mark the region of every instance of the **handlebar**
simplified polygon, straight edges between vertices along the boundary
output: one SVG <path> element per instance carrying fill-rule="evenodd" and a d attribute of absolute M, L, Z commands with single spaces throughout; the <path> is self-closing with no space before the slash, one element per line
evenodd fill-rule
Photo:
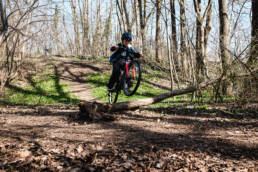
<path fill-rule="evenodd" d="M 134 51 L 133 50 L 128 48 L 129 47 L 122 47 L 120 45 L 118 51 L 125 51 L 129 53 L 129 56 L 133 57 L 134 59 L 134 57 L 139 58 L 141 57 L 141 53 Z"/>

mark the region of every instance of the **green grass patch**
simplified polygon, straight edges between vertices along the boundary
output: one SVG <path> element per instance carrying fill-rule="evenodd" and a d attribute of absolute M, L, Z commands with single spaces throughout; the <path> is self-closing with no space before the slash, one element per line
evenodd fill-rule
<path fill-rule="evenodd" d="M 111 72 L 103 74 L 91 74 L 87 76 L 86 81 L 91 87 L 92 93 L 94 97 L 105 102 L 108 102 L 108 95 L 107 97 L 108 91 L 107 93 L 106 87 L 107 83 L 108 83 Z M 124 95 L 123 91 L 119 94 L 118 101 L 119 102 L 129 101 L 132 100 L 145 98 L 152 97 L 159 94 L 166 92 L 168 92 L 167 90 L 163 90 L 156 87 L 148 83 L 142 81 L 136 93 L 132 96 L 127 97 L 129 96 Z M 186 96 L 175 96 L 174 98 L 170 98 L 163 101 L 159 103 L 152 105 L 152 107 L 161 107 L 170 106 L 172 102 L 173 103 L 178 102 L 190 101 L 190 95 L 185 98 Z M 156 76 L 148 76 L 148 79 L 158 79 L 154 77 Z M 144 80 L 145 79 L 145 75 L 143 75 Z"/>
<path fill-rule="evenodd" d="M 111 72 L 108 73 L 100 74 L 99 73 L 95 74 L 91 74 L 87 76 L 86 81 L 91 87 L 92 93 L 94 97 L 105 102 L 108 102 L 108 98 L 107 93 L 106 86 L 108 82 Z M 161 89 L 159 88 L 154 86 L 150 83 L 145 82 L 141 81 L 141 83 L 137 91 L 133 96 L 129 96 L 129 97 L 124 95 L 123 91 L 119 94 L 118 101 L 119 102 L 129 101 L 132 100 L 146 98 L 152 97 L 159 94 L 170 91 L 168 90 Z M 187 102 L 191 102 L 191 101 L 192 93 L 188 93 L 188 94 L 176 96 L 166 99 L 161 102 L 154 104 L 149 107 L 153 108 L 164 108 L 173 106 L 174 104 Z M 211 101 L 212 97 L 212 93 L 205 90 L 203 91 L 202 92 L 202 97 L 196 97 L 196 98 L 192 100 L 192 103 L 209 102 Z M 156 74 L 157 73 L 155 73 L 150 75 L 148 74 L 143 74 L 143 78 L 144 80 L 155 81 L 157 84 L 159 80 Z M 208 108 L 208 106 L 206 105 L 195 105 L 192 109 L 199 110 L 204 110 Z"/>
<path fill-rule="evenodd" d="M 76 103 L 80 101 L 73 95 L 66 92 L 69 90 L 69 86 L 64 84 L 61 84 L 57 75 L 54 70 L 47 69 L 40 73 L 40 74 L 28 77 L 26 82 L 24 83 L 23 81 L 23 86 L 17 82 L 7 87 L 6 92 L 4 97 L 0 98 L 1 102 L 5 104 L 12 105 L 21 105 L 30 106 L 50 104 L 61 103 Z"/>

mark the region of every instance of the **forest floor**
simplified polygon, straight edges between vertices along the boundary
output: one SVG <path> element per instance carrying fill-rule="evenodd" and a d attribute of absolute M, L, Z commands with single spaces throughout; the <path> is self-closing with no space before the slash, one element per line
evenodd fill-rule
<path fill-rule="evenodd" d="M 0 171 L 120 171 L 244 171 L 253 172 L 258 171 L 258 104 L 238 104 L 232 103 L 208 104 L 208 109 L 203 111 L 193 110 L 184 110 L 174 107 L 154 109 L 148 106 L 135 111 L 128 111 L 113 114 L 117 118 L 113 121 L 97 121 L 91 122 L 78 119 L 79 107 L 75 104 L 61 104 L 33 107 L 0 105 Z M 94 100 L 87 85 L 85 78 L 89 74 L 95 72 L 103 72 L 110 70 L 110 66 L 102 62 L 77 62 L 64 58 L 55 57 L 51 60 L 57 66 L 60 80 L 69 84 L 72 92 L 82 100 Z M 245 111 L 233 113 L 226 111 L 229 107 L 240 108 Z M 219 109 L 214 113 L 213 109 Z"/>

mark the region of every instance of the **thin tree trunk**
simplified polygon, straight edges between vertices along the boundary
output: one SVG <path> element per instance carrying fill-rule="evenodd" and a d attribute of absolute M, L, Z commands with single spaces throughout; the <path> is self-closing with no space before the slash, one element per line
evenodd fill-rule
<path fill-rule="evenodd" d="M 256 0 L 252 0 L 252 23 L 251 40 L 251 54 L 249 59 L 248 60 L 248 64 L 253 68 L 258 65 L 257 62 L 258 64 L 258 1 Z"/>
<path fill-rule="evenodd" d="M 120 32 L 122 33 L 122 32 L 124 32 L 123 27 L 124 24 L 123 24 L 123 22 L 119 14 L 119 12 L 118 12 L 119 8 L 116 8 L 116 15 L 117 15 L 118 21 L 119 23 Z M 117 6 L 118 7 L 118 6 Z M 123 25 L 122 24 L 123 24 Z"/>
<path fill-rule="evenodd" d="M 146 54 L 147 50 L 146 45 L 146 27 L 145 18 L 146 14 L 144 10 L 143 9 L 142 4 L 142 0 L 138 0 L 139 10 L 140 24 L 141 32 L 142 42 L 143 54 Z M 144 0 L 144 4 L 146 1 Z"/>
<path fill-rule="evenodd" d="M 8 24 L 6 16 L 6 10 L 4 6 L 3 8 L 3 4 L 2 0 L 0 0 L 0 34 L 1 34 L 7 30 L 8 26 Z"/>
<path fill-rule="evenodd" d="M 109 56 L 108 55 L 107 53 L 109 52 L 108 48 L 109 49 L 108 47 L 110 34 L 112 30 L 111 25 L 112 9 L 113 9 L 112 2 L 110 8 L 109 12 L 108 17 L 106 20 L 104 31 L 103 37 L 105 38 L 105 44 L 104 42 L 105 46 L 105 56 Z"/>
<path fill-rule="evenodd" d="M 64 15 L 63 17 L 63 25 L 66 36 L 66 37 L 70 51 L 71 55 L 73 52 L 73 47 L 74 49 L 72 42 L 73 42 L 68 31 L 67 30 L 66 25 L 66 21 Z"/>
<path fill-rule="evenodd" d="M 179 0 L 180 10 L 180 24 L 181 34 L 180 39 L 181 39 L 180 43 L 181 43 L 180 49 L 181 61 L 181 67 L 184 78 L 185 77 L 189 76 L 187 74 L 188 69 L 187 64 L 186 54 L 187 54 L 185 37 L 186 35 L 186 24 L 185 7 L 185 1 L 183 0 Z"/>
<path fill-rule="evenodd" d="M 76 51 L 75 54 L 78 55 L 79 55 L 80 51 L 79 35 L 79 30 L 78 17 L 76 12 L 76 8 L 74 0 L 70 0 L 71 8 L 72 8 L 73 20 L 74 28 L 75 38 L 74 43 L 75 41 L 75 47 Z"/>
<path fill-rule="evenodd" d="M 201 0 L 194 0 L 196 15 L 196 75 L 197 83 L 199 83 L 203 80 L 204 72 L 204 64 L 203 55 L 202 38 L 203 33 L 202 30 L 201 13 Z"/>
<path fill-rule="evenodd" d="M 178 46 L 177 39 L 176 22 L 176 18 L 175 14 L 176 16 L 175 9 L 175 0 L 170 0 L 171 17 L 172 27 L 171 25 L 172 29 L 172 45 L 173 57 L 176 69 L 177 72 L 181 70 L 180 69 L 178 57 Z"/>
<path fill-rule="evenodd" d="M 96 25 L 93 35 L 93 57 L 97 57 L 103 52 L 99 51 L 102 50 L 102 45 L 101 47 L 102 41 L 102 34 L 101 36 L 102 32 L 101 30 L 102 28 L 101 11 L 101 4 L 99 0 L 97 4 L 97 11 L 96 18 L 95 22 L 96 20 Z"/>
<path fill-rule="evenodd" d="M 137 0 L 134 0 L 133 3 L 134 10 L 133 8 L 134 15 L 135 17 L 134 16 L 135 20 L 135 33 L 136 31 L 135 40 L 135 46 L 138 50 L 139 48 L 139 31 L 138 16 L 138 12 L 137 7 L 138 9 L 137 4 Z"/>
<path fill-rule="evenodd" d="M 170 42 L 171 42 L 169 38 L 169 32 L 168 25 L 168 21 L 167 8 L 165 8 L 165 13 L 166 19 L 165 17 L 166 32 L 167 47 L 168 53 L 169 66 L 170 72 L 170 85 L 171 83 L 170 87 L 172 92 L 173 90 L 174 79 L 173 76 L 173 67 L 172 62 L 171 51 L 169 50 L 171 50 L 170 46 L 171 48 Z"/>
<path fill-rule="evenodd" d="M 57 48 L 56 52 L 57 54 L 61 54 L 61 47 L 59 37 L 59 32 L 58 28 L 59 22 L 59 12 L 58 5 L 56 5 L 55 10 L 54 23 L 53 30 L 54 34 L 54 38 L 55 44 L 57 47 L 54 48 Z"/>
<path fill-rule="evenodd" d="M 197 83 L 199 83 L 206 78 L 203 76 L 207 76 L 207 72 L 205 64 L 204 53 L 204 34 L 203 25 L 204 19 L 209 11 L 210 12 L 209 8 L 211 4 L 211 0 L 209 0 L 208 4 L 203 15 L 201 15 L 202 11 L 201 13 L 201 0 L 193 0 L 194 4 L 195 11 L 196 15 L 196 72 L 195 72 Z M 207 20 L 209 20 L 209 17 L 207 17 Z M 207 33 L 208 35 L 208 32 Z"/>
<path fill-rule="evenodd" d="M 127 26 L 129 25 L 126 25 L 124 17 L 124 7 L 123 9 L 124 3 L 123 5 L 124 1 L 124 0 L 121 1 L 121 2 L 118 0 L 116 0 L 116 3 L 120 16 L 118 16 L 119 18 L 119 20 L 121 27 L 123 26 L 123 29 L 121 31 L 121 32 L 125 32 L 127 30 Z"/>
<path fill-rule="evenodd" d="M 143 4 L 142 5 L 142 0 L 138 0 L 139 12 L 140 22 L 141 34 L 142 38 L 142 42 L 143 54 L 147 55 L 147 51 L 146 36 L 146 25 L 148 20 L 152 13 L 155 8 L 152 8 L 151 12 L 147 15 L 147 1 L 145 0 L 143 0 Z"/>
<path fill-rule="evenodd" d="M 156 30 L 155 45 L 155 53 L 156 61 L 159 62 L 160 62 L 159 52 L 160 46 L 160 42 L 159 44 L 160 38 L 160 23 L 161 7 L 161 0 L 156 0 Z"/>
<path fill-rule="evenodd" d="M 227 75 L 229 66 L 230 55 L 228 49 L 229 51 L 229 26 L 228 22 L 227 5 L 227 0 L 218 0 L 219 6 L 220 27 L 220 48 L 221 54 L 222 66 L 223 74 L 226 75 Z M 228 90 L 229 82 L 230 81 L 226 80 L 222 83 L 222 93 L 227 95 L 229 94 Z"/>
<path fill-rule="evenodd" d="M 80 13 L 80 24 L 82 28 L 82 34 L 83 32 L 82 38 L 83 36 L 82 41 L 82 51 L 83 55 L 85 55 L 89 53 L 88 48 L 90 47 L 89 42 L 88 33 L 89 35 L 89 23 L 88 19 L 89 13 L 88 4 L 88 0 L 78 0 L 79 7 Z M 81 2 L 82 4 L 82 9 L 81 6 Z"/>
<path fill-rule="evenodd" d="M 208 60 L 207 57 L 207 53 L 208 39 L 211 28 L 210 23 L 211 23 L 212 11 L 212 1 L 210 0 L 208 3 L 208 5 L 207 10 L 208 10 L 206 18 L 206 25 L 204 31 L 204 53 L 203 57 L 205 62 L 209 61 Z"/>

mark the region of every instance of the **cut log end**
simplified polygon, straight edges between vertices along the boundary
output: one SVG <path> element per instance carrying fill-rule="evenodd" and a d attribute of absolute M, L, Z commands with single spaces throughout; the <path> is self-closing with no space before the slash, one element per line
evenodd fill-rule
<path fill-rule="evenodd" d="M 88 121 L 111 121 L 115 120 L 115 117 L 110 113 L 111 105 L 105 103 L 93 102 L 83 101 L 78 104 L 80 110 L 79 117 L 80 118 L 81 118 Z"/>

